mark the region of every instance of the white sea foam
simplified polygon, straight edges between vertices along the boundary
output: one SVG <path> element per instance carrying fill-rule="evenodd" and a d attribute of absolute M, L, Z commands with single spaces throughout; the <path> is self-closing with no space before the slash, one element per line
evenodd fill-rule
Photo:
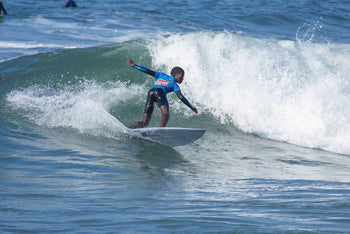
<path fill-rule="evenodd" d="M 182 35 L 175 35 L 151 41 L 149 47 L 155 68 L 163 69 L 165 64 L 167 70 L 176 65 L 182 66 L 186 72 L 184 83 L 181 87 L 186 95 L 200 106 L 199 111 L 208 110 L 224 123 L 232 122 L 243 131 L 278 140 L 309 147 L 321 148 L 327 150 L 340 153 L 350 154 L 350 83 L 349 79 L 350 69 L 350 45 L 319 44 L 288 41 L 269 41 L 242 36 L 225 32 L 218 33 L 208 32 L 201 32 Z"/>
<path fill-rule="evenodd" d="M 7 99 L 14 107 L 25 110 L 27 116 L 37 124 L 41 126 L 56 127 L 71 127 L 83 133 L 88 133 L 94 135 L 114 136 L 119 132 L 126 132 L 126 127 L 117 119 L 110 114 L 109 110 L 120 102 L 125 101 L 132 97 L 130 90 L 131 89 L 136 93 L 140 92 L 140 87 L 132 86 L 127 86 L 121 82 L 109 83 L 106 86 L 86 81 L 81 84 L 70 86 L 58 91 L 54 90 L 47 86 L 39 86 L 35 85 L 25 89 L 12 91 L 7 95 Z"/>

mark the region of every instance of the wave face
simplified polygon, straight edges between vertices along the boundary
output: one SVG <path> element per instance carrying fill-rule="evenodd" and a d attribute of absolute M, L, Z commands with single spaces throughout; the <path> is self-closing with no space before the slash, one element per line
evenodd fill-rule
<path fill-rule="evenodd" d="M 141 92 L 140 87 L 115 79 L 108 68 L 111 62 L 106 60 L 115 60 L 115 54 L 120 45 L 116 46 L 98 47 L 85 50 L 68 50 L 52 53 L 40 54 L 24 57 L 3 63 L 4 71 L 9 70 L 2 80 L 2 84 L 7 84 L 9 88 L 5 90 L 6 96 L 6 111 L 7 118 L 13 120 L 26 121 L 37 126 L 52 128 L 74 129 L 81 133 L 98 136 L 113 137 L 117 134 L 125 132 L 127 128 L 109 112 L 121 103 L 130 101 L 133 97 Z M 119 72 L 118 65 L 116 69 L 112 69 L 114 74 Z"/>
<path fill-rule="evenodd" d="M 213 121 L 217 127 L 233 125 L 245 133 L 251 133 L 274 140 L 346 154 L 350 154 L 350 108 L 348 104 L 350 99 L 350 84 L 347 77 L 350 72 L 350 49 L 349 45 L 318 44 L 307 41 L 267 40 L 252 38 L 226 32 L 217 32 L 204 31 L 184 34 L 174 34 L 149 40 L 133 41 L 84 49 L 71 49 L 19 58 L 0 64 L 3 73 L 0 80 L 7 110 L 3 115 L 40 126 L 51 127 L 73 128 L 81 132 L 96 135 L 113 136 L 117 132 L 124 132 L 126 126 L 142 113 L 146 91 L 151 85 L 152 79 L 129 68 L 125 62 L 127 56 L 132 57 L 136 63 L 168 73 L 172 66 L 177 65 L 183 67 L 186 72 L 185 79 L 181 87 L 186 97 L 198 107 L 203 117 L 197 118 L 173 95 L 169 95 L 172 117 L 169 125 L 195 127 L 212 125 Z M 156 126 L 158 122 L 156 113 L 152 124 Z"/>

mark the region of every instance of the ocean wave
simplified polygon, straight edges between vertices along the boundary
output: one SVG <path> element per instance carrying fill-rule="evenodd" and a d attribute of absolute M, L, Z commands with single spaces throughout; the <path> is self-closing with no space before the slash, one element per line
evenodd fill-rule
<path fill-rule="evenodd" d="M 258 39 L 228 32 L 204 31 L 184 34 L 172 34 L 151 39 L 133 41 L 83 49 L 71 49 L 58 52 L 34 55 L 2 63 L 2 90 L 11 107 L 25 110 L 28 117 L 38 125 L 53 127 L 59 126 L 76 128 L 81 132 L 90 132 L 108 135 L 116 131 L 122 131 L 123 127 L 139 116 L 143 109 L 147 87 L 151 86 L 153 80 L 141 73 L 132 70 L 125 63 L 126 56 L 131 56 L 138 64 L 168 73 L 174 65 L 184 67 L 186 74 L 181 88 L 186 97 L 198 107 L 201 115 L 205 115 L 200 122 L 190 119 L 190 111 L 173 95 L 169 95 L 171 111 L 179 120 L 170 119 L 177 125 L 183 123 L 184 119 L 197 126 L 211 125 L 212 116 L 216 117 L 214 125 L 233 125 L 242 131 L 275 140 L 313 148 L 318 148 L 338 153 L 350 154 L 350 108 L 348 104 L 350 97 L 350 85 L 348 78 L 350 71 L 349 45 L 344 44 L 316 43 L 299 41 Z"/>

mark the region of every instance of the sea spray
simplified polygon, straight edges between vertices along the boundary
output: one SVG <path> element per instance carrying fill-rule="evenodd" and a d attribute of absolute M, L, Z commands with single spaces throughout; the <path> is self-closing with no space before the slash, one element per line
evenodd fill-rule
<path fill-rule="evenodd" d="M 244 132 L 253 133 L 269 138 L 309 147 L 320 148 L 336 152 L 350 154 L 350 143 L 350 84 L 347 77 L 350 72 L 350 48 L 346 45 L 338 45 L 295 42 L 286 40 L 265 40 L 252 38 L 225 32 L 198 32 L 181 35 L 174 35 L 150 41 L 149 47 L 155 68 L 168 70 L 175 65 L 183 66 L 186 73 L 184 83 L 181 87 L 189 98 L 213 114 L 224 123 L 232 122 Z"/>
<path fill-rule="evenodd" d="M 13 91 L 7 95 L 7 101 L 15 108 L 24 110 L 26 116 L 40 126 L 55 127 L 70 127 L 76 129 L 80 132 L 95 135 L 113 136 L 120 132 L 125 132 L 126 128 L 121 122 L 109 113 L 110 109 L 119 103 L 124 102 L 133 97 L 133 94 L 137 94 L 141 91 L 139 86 L 128 86 L 124 83 L 120 82 L 109 82 L 102 85 L 92 81 L 86 80 L 75 85 L 64 86 L 60 89 L 53 89 L 48 86 L 33 85 L 27 88 Z"/>

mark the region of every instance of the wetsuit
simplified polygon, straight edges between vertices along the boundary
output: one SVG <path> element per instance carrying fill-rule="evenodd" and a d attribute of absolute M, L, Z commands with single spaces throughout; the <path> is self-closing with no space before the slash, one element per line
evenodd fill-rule
<path fill-rule="evenodd" d="M 1 1 L 0 4 L 0 15 L 2 11 L 3 11 L 6 16 L 7 12 L 4 7 Z"/>
<path fill-rule="evenodd" d="M 134 64 L 134 68 L 147 74 L 153 76 L 156 80 L 152 87 L 149 91 L 147 97 L 144 113 L 151 115 L 153 111 L 154 107 L 154 102 L 157 102 L 159 107 L 163 105 L 169 106 L 166 96 L 167 93 L 171 92 L 175 92 L 180 100 L 190 108 L 193 108 L 187 99 L 182 95 L 179 87 L 174 78 L 174 77 L 168 75 L 160 72 L 156 72 L 144 67 Z"/>

